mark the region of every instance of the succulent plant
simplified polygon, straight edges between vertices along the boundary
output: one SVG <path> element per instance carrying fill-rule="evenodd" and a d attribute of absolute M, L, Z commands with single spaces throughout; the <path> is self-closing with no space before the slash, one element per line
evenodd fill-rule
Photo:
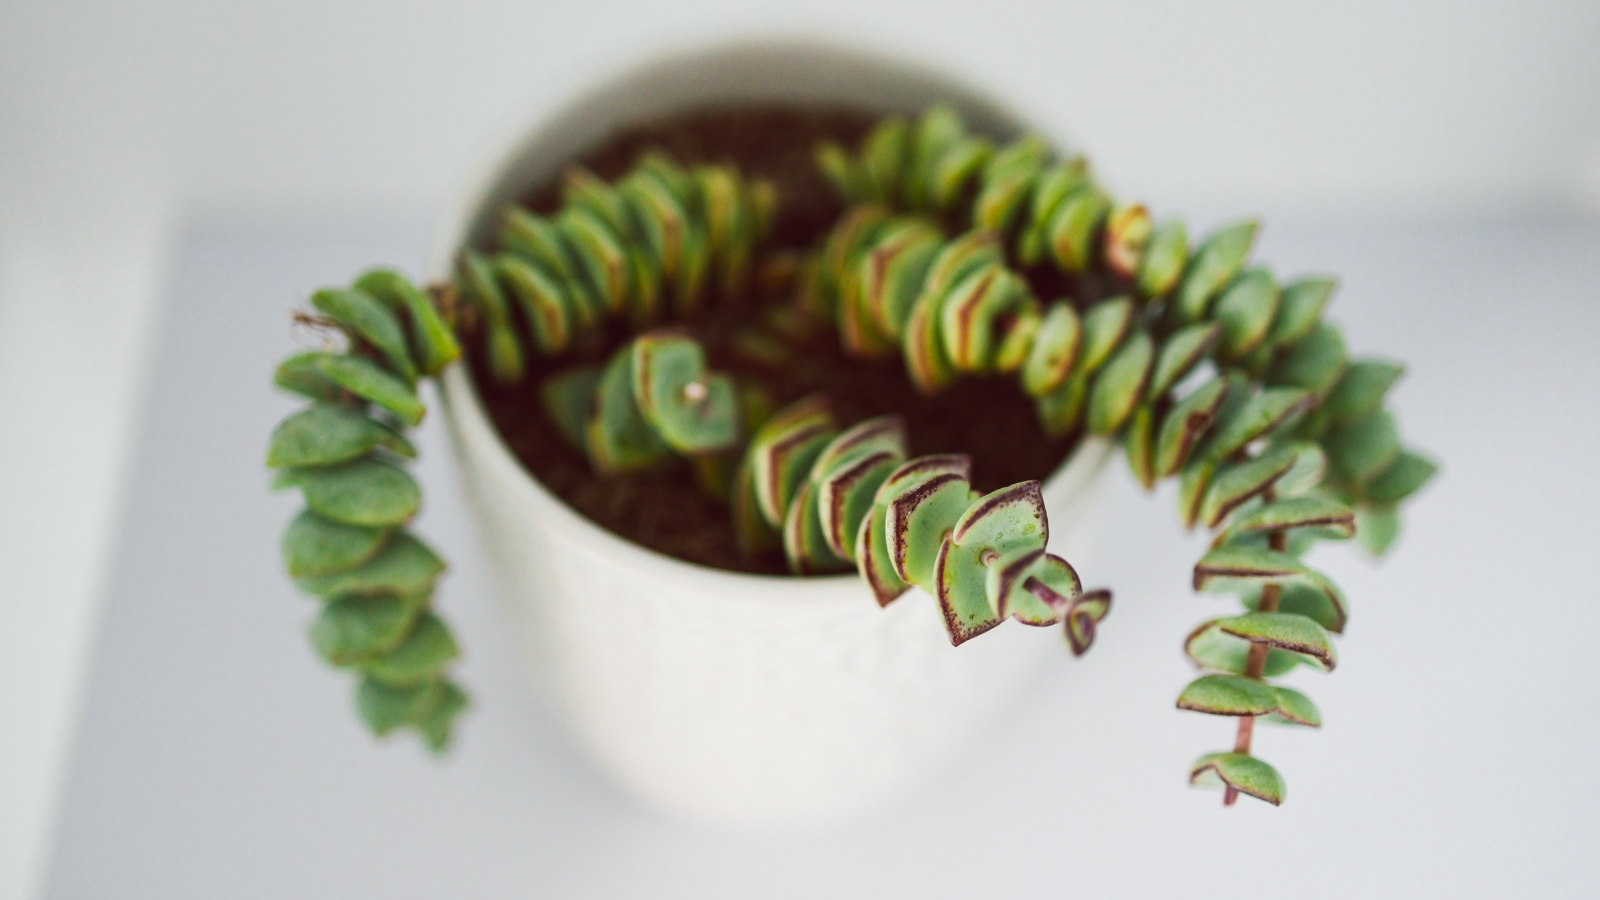
<path fill-rule="evenodd" d="M 1041 138 L 1026 135 L 1002 146 L 968 132 L 954 111 L 935 106 L 913 122 L 893 116 L 880 121 L 854 153 L 828 142 L 816 150 L 818 165 L 852 205 L 812 260 L 798 301 L 836 321 L 844 349 L 859 355 L 901 354 L 916 387 L 932 394 L 963 373 L 1016 373 L 1048 434 L 1090 433 L 1119 436 L 1135 476 L 1148 488 L 1161 478 L 1178 476 L 1180 521 L 1219 530 L 1213 547 L 1195 568 L 1195 589 L 1236 593 L 1247 612 L 1204 623 L 1191 634 L 1184 649 L 1205 674 L 1181 692 L 1179 708 L 1240 718 L 1234 752 L 1204 755 L 1191 770 L 1191 783 L 1224 786 L 1228 804 L 1241 792 L 1278 804 L 1284 792 L 1277 772 L 1249 753 L 1255 717 L 1316 727 L 1321 719 L 1307 697 L 1262 680 L 1303 662 L 1330 671 L 1336 662 L 1329 634 L 1343 632 L 1348 609 L 1337 587 L 1298 558 L 1317 539 L 1358 537 L 1374 554 L 1384 552 L 1398 532 L 1397 505 L 1430 478 L 1437 467 L 1425 457 L 1402 448 L 1394 418 L 1381 404 L 1402 368 L 1382 360 L 1351 361 L 1340 330 L 1320 318 L 1335 284 L 1316 276 L 1281 285 L 1268 269 L 1246 265 L 1258 226 L 1251 220 L 1221 228 L 1191 250 L 1181 221 L 1154 223 L 1142 204 L 1120 204 L 1092 178 L 1084 158 L 1055 159 Z M 1077 295 L 1041 304 L 1031 286 L 1041 268 L 1064 276 Z"/>
<path fill-rule="evenodd" d="M 848 570 L 853 564 L 883 607 L 914 585 L 936 598 L 952 643 L 958 645 L 1011 618 L 1032 626 L 1062 625 L 1074 654 L 1086 652 L 1112 600 L 1106 590 L 1086 592 L 1069 562 L 1045 551 L 1050 529 L 1038 480 L 1025 481 L 982 495 L 969 485 L 970 459 L 961 455 L 931 455 L 908 460 L 903 420 L 893 415 L 870 419 L 840 430 L 821 394 L 801 399 L 776 413 L 753 435 L 735 479 L 731 503 L 736 531 L 742 545 L 753 550 L 781 543 L 792 570 L 801 576 Z"/>
<path fill-rule="evenodd" d="M 435 375 L 461 354 L 451 330 L 428 297 L 394 272 L 374 269 L 348 287 L 318 290 L 310 300 L 317 313 L 306 321 L 343 335 L 346 347 L 297 353 L 277 367 L 276 386 L 311 399 L 312 405 L 284 420 L 273 432 L 266 455 L 276 489 L 299 488 L 306 504 L 284 532 L 281 550 L 285 568 L 300 590 L 321 599 L 321 610 L 309 629 L 311 644 L 329 664 L 357 672 L 356 706 L 368 726 L 379 736 L 404 727 L 415 730 L 436 753 L 448 744 L 453 721 L 468 699 L 445 671 L 460 653 L 450 631 L 430 607 L 435 584 L 445 563 L 406 527 L 420 506 L 420 490 L 403 464 L 417 454 L 403 431 L 420 423 L 426 411 L 415 390 L 419 377 Z"/>

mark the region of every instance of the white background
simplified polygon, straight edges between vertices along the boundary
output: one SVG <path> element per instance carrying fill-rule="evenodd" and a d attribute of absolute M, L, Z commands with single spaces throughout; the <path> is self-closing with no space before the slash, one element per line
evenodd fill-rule
<path fill-rule="evenodd" d="M 1186 214 L 1264 212 L 1272 222 L 1559 222 L 1593 216 L 1600 198 L 1600 8 L 1587 2 L 1102 3 L 808 4 L 804 10 L 735 3 L 350 3 L 50 2 L 0 2 L 0 433 L 0 814 L 0 896 L 26 896 L 37 880 L 70 736 L 122 484 L 127 433 L 138 414 L 145 353 L 175 236 L 224 222 L 270 222 L 311 229 L 330 221 L 426 221 L 488 130 L 515 113 L 549 107 L 597 74 L 654 51 L 732 34 L 800 32 L 838 37 L 937 62 L 1010 99 L 1025 115 L 1059 124 L 1121 189 Z M 1587 423 L 1594 409 L 1580 403 L 1563 411 Z"/>

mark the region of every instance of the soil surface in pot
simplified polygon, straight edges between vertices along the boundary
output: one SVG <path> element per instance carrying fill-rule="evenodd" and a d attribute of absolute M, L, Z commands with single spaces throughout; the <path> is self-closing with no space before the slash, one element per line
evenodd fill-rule
<path fill-rule="evenodd" d="M 778 407 L 813 392 L 824 391 L 841 426 L 891 412 L 904 416 L 912 455 L 955 452 L 972 456 L 974 487 L 983 492 L 1052 473 L 1073 447 L 1076 436 L 1049 441 L 1041 431 L 1032 402 L 1011 377 L 965 378 L 934 397 L 923 397 L 910 384 L 899 356 L 869 361 L 844 355 L 833 327 L 773 312 L 788 307 L 792 289 L 760 278 L 753 294 L 736 303 L 716 302 L 697 320 L 679 323 L 704 344 L 712 368 L 760 385 Z M 538 391 L 544 377 L 580 363 L 599 362 L 632 335 L 620 326 L 600 345 L 579 356 L 531 360 L 527 377 L 518 385 L 496 385 L 481 353 L 482 340 L 467 340 L 473 377 L 489 415 L 510 449 L 536 478 L 575 509 L 624 538 L 679 559 L 716 568 L 754 573 L 787 574 L 781 551 L 750 559 L 737 548 L 727 506 L 708 495 L 687 463 L 644 474 L 596 476 L 585 456 L 567 443 L 545 414 Z M 814 247 L 843 211 L 839 201 L 815 169 L 811 154 L 814 143 L 828 137 L 854 147 L 877 116 L 851 109 L 764 105 L 705 108 L 617 132 L 575 160 L 609 181 L 625 173 L 645 150 L 665 149 L 682 163 L 734 163 L 743 173 L 772 179 L 779 190 L 780 208 L 769 249 Z M 533 190 L 523 202 L 540 213 L 552 212 L 558 203 L 558 178 Z M 1041 298 L 1061 296 L 1063 285 L 1035 284 Z"/>

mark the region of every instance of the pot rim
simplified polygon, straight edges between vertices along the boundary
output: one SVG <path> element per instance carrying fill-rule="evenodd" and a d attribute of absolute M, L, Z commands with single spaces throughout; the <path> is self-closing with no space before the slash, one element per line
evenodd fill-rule
<path fill-rule="evenodd" d="M 448 278 L 457 249 L 479 237 L 491 223 L 500 203 L 548 175 L 548 170 L 528 175 L 528 158 L 543 148 L 548 154 L 567 160 L 607 132 L 643 115 L 653 115 L 724 99 L 758 99 L 763 86 L 746 82 L 701 84 L 719 92 L 689 96 L 696 80 L 729 66 L 763 65 L 822 71 L 842 66 L 855 75 L 867 74 L 888 85 L 880 94 L 893 95 L 897 87 L 908 95 L 936 93 L 981 127 L 1003 136 L 1022 131 L 1022 118 L 999 102 L 950 74 L 923 63 L 823 38 L 712 41 L 689 49 L 666 51 L 629 65 L 611 68 L 553 110 L 541 108 L 513 119 L 483 144 L 460 187 L 446 205 L 435 231 L 427 274 L 430 280 Z M 766 597 L 816 603 L 823 592 L 858 603 L 861 598 L 836 588 L 860 581 L 855 571 L 823 576 L 761 575 L 714 568 L 667 555 L 622 537 L 570 507 L 522 466 L 488 418 L 465 363 L 449 367 L 440 377 L 445 414 L 454 426 L 458 453 L 490 468 L 491 481 L 512 491 L 511 499 L 531 517 L 556 519 L 557 531 L 574 544 L 647 577 L 706 583 L 707 588 L 759 588 Z M 1103 468 L 1114 446 L 1107 438 L 1086 436 L 1044 481 L 1047 494 L 1073 496 L 1081 492 Z M 687 95 L 672 103 L 654 103 L 651 109 L 594 117 L 584 111 L 607 103 L 614 108 L 640 105 L 629 96 L 642 85 L 684 78 L 691 90 L 678 92 Z M 847 76 L 836 81 L 808 84 L 787 94 L 797 100 L 850 102 L 860 106 L 894 109 L 894 100 L 879 96 L 876 104 L 848 91 Z M 549 145 L 566 146 L 552 155 Z M 1029 123 L 1028 131 L 1047 133 Z M 575 130 L 589 136 L 563 134 Z M 598 126 L 585 120 L 604 119 Z"/>

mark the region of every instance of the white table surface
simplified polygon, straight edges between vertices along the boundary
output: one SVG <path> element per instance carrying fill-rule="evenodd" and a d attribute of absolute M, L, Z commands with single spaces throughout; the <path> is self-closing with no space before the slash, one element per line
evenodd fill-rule
<path fill-rule="evenodd" d="M 1177 649 L 1186 630 L 1225 601 L 1190 595 L 1186 578 L 1199 544 L 1178 534 L 1169 490 L 1144 499 L 1119 468 L 1104 531 L 1106 565 L 1084 577 L 1116 587 L 1116 605 L 1089 657 L 1053 659 L 1014 713 L 942 784 L 880 816 L 817 833 L 725 834 L 666 821 L 616 792 L 557 734 L 524 692 L 502 613 L 492 601 L 437 417 L 421 433 L 427 509 L 419 528 L 454 564 L 440 597 L 468 652 L 461 674 L 476 699 L 452 757 L 436 763 L 407 740 L 374 746 L 350 711 L 350 679 L 320 666 L 301 633 L 314 608 L 278 571 L 276 538 L 298 501 L 267 494 L 261 460 L 267 431 L 295 403 L 268 390 L 271 367 L 291 346 L 286 311 L 316 285 L 344 281 L 368 263 L 419 258 L 406 228 L 211 225 L 183 241 L 155 368 L 46 889 L 52 898 L 1075 896 L 1185 897 L 1592 896 L 1600 893 L 1600 726 L 1600 566 L 1596 448 L 1600 446 L 1600 227 L 1559 223 L 1270 226 L 1261 255 L 1280 271 L 1332 270 L 1344 278 L 1332 312 L 1358 353 L 1393 355 L 1412 365 L 1394 399 L 1408 440 L 1443 458 L 1444 473 L 1410 509 L 1398 552 L 1377 567 L 1341 547 L 1316 557 L 1349 593 L 1354 611 L 1336 674 L 1291 677 L 1320 703 L 1328 724 L 1319 733 L 1264 729 L 1257 749 L 1286 775 L 1290 798 L 1280 810 L 1246 800 L 1224 811 L 1215 793 L 1185 789 L 1182 774 L 1195 755 L 1231 744 L 1232 724 L 1171 709 L 1190 672 Z"/>

